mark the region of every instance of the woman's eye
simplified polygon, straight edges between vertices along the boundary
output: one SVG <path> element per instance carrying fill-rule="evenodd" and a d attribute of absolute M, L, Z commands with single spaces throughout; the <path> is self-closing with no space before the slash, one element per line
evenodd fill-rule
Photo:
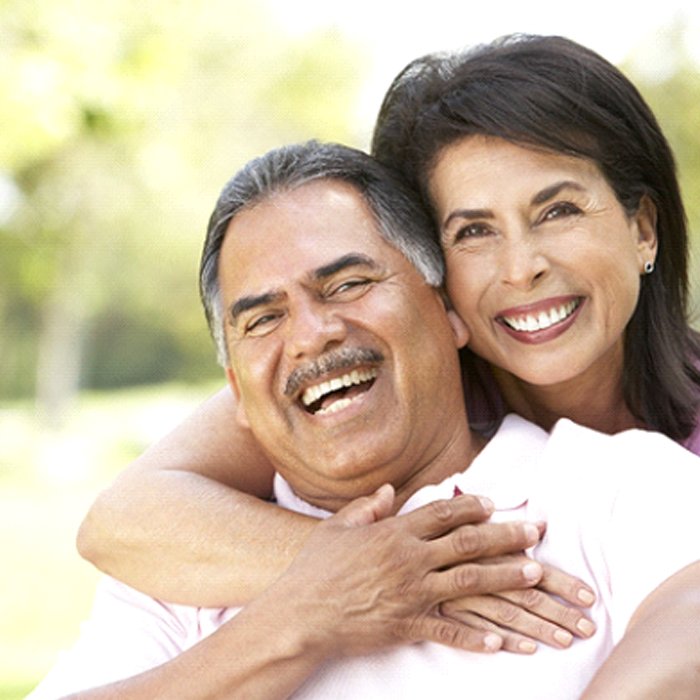
<path fill-rule="evenodd" d="M 564 217 L 580 214 L 581 212 L 580 208 L 573 204 L 566 202 L 558 203 L 547 209 L 542 218 L 543 221 L 548 221 Z"/>
<path fill-rule="evenodd" d="M 478 223 L 473 223 L 466 225 L 457 230 L 454 239 L 455 242 L 465 239 L 478 238 L 488 235 L 491 231 L 490 227 L 484 224 Z"/>

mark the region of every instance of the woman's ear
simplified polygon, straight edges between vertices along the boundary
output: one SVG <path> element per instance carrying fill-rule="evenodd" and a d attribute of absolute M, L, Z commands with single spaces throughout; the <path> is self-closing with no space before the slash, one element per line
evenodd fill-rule
<path fill-rule="evenodd" d="M 448 319 L 454 335 L 456 344 L 456 347 L 460 348 L 465 347 L 469 340 L 469 331 L 459 315 L 453 309 L 448 309 L 447 312 Z"/>
<path fill-rule="evenodd" d="M 225 371 L 229 386 L 230 386 L 236 401 L 236 421 L 243 427 L 250 428 L 249 422 L 247 416 L 239 388 L 235 373 L 231 367 L 226 367 Z"/>
<path fill-rule="evenodd" d="M 637 245 L 640 262 L 640 268 L 643 269 L 646 263 L 654 263 L 656 258 L 658 245 L 657 232 L 657 210 L 655 204 L 648 195 L 644 195 L 641 199 L 638 209 L 634 217 L 637 228 Z"/>

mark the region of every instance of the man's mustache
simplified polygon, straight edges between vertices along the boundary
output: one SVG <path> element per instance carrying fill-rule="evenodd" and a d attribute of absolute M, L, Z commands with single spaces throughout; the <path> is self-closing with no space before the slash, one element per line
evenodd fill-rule
<path fill-rule="evenodd" d="M 337 370 L 352 368 L 366 364 L 378 364 L 384 360 L 383 354 L 376 350 L 368 348 L 343 348 L 336 350 L 330 351 L 314 360 L 293 370 L 287 379 L 284 390 L 285 396 L 294 396 L 304 384 L 320 379 L 324 375 Z"/>

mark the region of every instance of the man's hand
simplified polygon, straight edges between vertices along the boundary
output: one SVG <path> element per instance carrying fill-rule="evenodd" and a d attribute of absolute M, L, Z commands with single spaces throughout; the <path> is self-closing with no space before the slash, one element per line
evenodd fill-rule
<path fill-rule="evenodd" d="M 493 511 L 489 500 L 467 495 L 435 502 L 407 514 L 390 517 L 395 492 L 386 485 L 370 496 L 356 500 L 316 527 L 290 568 L 262 597 L 272 601 L 295 601 L 288 613 L 307 629 L 312 644 L 331 656 L 363 654 L 392 645 L 418 641 L 432 641 L 472 651 L 493 652 L 503 647 L 501 634 L 467 625 L 440 613 L 441 604 L 457 597 L 528 588 L 539 582 L 543 574 L 542 565 L 523 557 L 506 558 L 501 555 L 520 552 L 538 541 L 540 534 L 536 525 L 518 522 L 497 524 L 485 522 Z"/>

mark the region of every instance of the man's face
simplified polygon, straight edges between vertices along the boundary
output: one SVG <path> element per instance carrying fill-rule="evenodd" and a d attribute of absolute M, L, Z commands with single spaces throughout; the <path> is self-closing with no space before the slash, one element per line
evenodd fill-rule
<path fill-rule="evenodd" d="M 456 346 L 464 340 L 451 325 L 439 295 L 399 252 L 381 238 L 374 220 L 362 197 L 349 184 L 323 179 L 274 196 L 234 217 L 222 246 L 219 273 L 225 313 L 225 329 L 231 364 L 228 377 L 240 399 L 239 419 L 250 427 L 277 467 L 301 497 L 330 509 L 390 481 L 399 489 L 408 485 L 449 444 L 464 418 Z"/>

